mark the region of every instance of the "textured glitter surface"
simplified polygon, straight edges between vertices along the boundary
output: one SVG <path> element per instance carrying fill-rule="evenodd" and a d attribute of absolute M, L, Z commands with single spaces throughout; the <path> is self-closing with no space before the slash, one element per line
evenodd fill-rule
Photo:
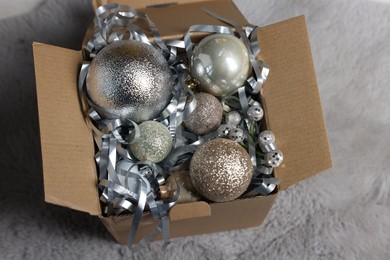
<path fill-rule="evenodd" d="M 240 128 L 237 127 L 232 129 L 231 130 L 229 133 L 228 137 L 235 142 L 240 143 L 238 142 L 243 142 L 245 139 L 244 131 Z"/>
<path fill-rule="evenodd" d="M 275 150 L 267 153 L 265 157 L 265 164 L 268 166 L 276 167 L 280 166 L 283 161 L 283 155 L 281 151 L 279 150 Z"/>
<path fill-rule="evenodd" d="M 269 130 L 265 130 L 260 133 L 258 139 L 259 143 L 265 145 L 270 144 L 275 142 L 275 138 L 274 134 L 270 131 Z"/>
<path fill-rule="evenodd" d="M 241 117 L 240 113 L 237 111 L 230 111 L 230 112 L 226 114 L 225 119 L 225 123 L 229 125 L 236 126 L 240 123 L 242 118 Z"/>
<path fill-rule="evenodd" d="M 213 34 L 202 39 L 195 49 L 191 60 L 190 69 L 192 77 L 198 80 L 203 90 L 216 96 L 232 95 L 240 87 L 244 84 L 250 73 L 251 67 L 248 55 L 248 51 L 242 41 L 235 36 L 223 34 Z"/>
<path fill-rule="evenodd" d="M 234 126 L 227 124 L 221 124 L 218 128 L 217 130 L 219 138 L 220 137 L 227 137 L 232 129 L 234 128 Z"/>
<path fill-rule="evenodd" d="M 221 104 L 217 98 L 210 94 L 201 92 L 196 94 L 195 97 L 197 101 L 197 104 L 195 109 L 188 117 L 184 122 L 184 126 L 190 131 L 198 135 L 203 135 L 215 130 L 216 130 L 221 123 L 223 114 L 223 108 Z"/>
<path fill-rule="evenodd" d="M 110 118 L 116 117 L 121 118 L 128 118 L 138 123 L 156 117 L 165 107 L 171 97 L 172 87 L 172 76 L 168 63 L 160 52 L 155 48 L 144 43 L 137 41 L 130 40 L 113 42 L 101 50 L 91 62 L 87 79 L 87 92 L 91 100 L 102 109 L 96 109 L 103 117 Z"/>
<path fill-rule="evenodd" d="M 169 130 L 162 124 L 158 122 L 152 121 L 146 121 L 139 125 L 140 131 L 140 136 L 137 143 L 129 145 L 129 149 L 138 160 L 143 161 L 147 160 L 156 163 L 162 161 L 169 153 L 172 147 L 172 139 Z"/>
<path fill-rule="evenodd" d="M 263 118 L 264 114 L 264 112 L 262 108 L 258 105 L 253 105 L 249 107 L 247 112 L 249 119 L 250 119 L 254 121 L 259 121 Z"/>
<path fill-rule="evenodd" d="M 233 200 L 239 197 L 247 188 L 250 183 L 253 174 L 251 161 L 247 152 L 238 144 L 233 141 L 226 139 L 219 138 L 210 141 L 200 146 L 191 159 L 190 168 L 190 174 L 191 180 L 194 186 L 202 196 L 212 201 L 221 202 Z"/>

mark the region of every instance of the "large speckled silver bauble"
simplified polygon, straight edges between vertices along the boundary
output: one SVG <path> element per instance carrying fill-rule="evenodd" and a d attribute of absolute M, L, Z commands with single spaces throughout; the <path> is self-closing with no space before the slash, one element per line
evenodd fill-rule
<path fill-rule="evenodd" d="M 196 107 L 183 123 L 186 128 L 190 131 L 198 135 L 203 135 L 215 130 L 216 130 L 221 123 L 223 115 L 223 109 L 222 105 L 217 98 L 210 94 L 202 92 L 195 94 L 195 96 L 197 103 Z"/>
<path fill-rule="evenodd" d="M 150 161 L 156 163 L 161 161 L 168 155 L 172 148 L 172 138 L 169 131 L 166 126 L 161 123 L 154 121 L 146 121 L 139 125 L 140 131 L 140 136 L 137 142 L 129 145 L 129 149 L 138 160 L 143 161 Z"/>
<path fill-rule="evenodd" d="M 170 99 L 173 87 L 171 70 L 164 56 L 155 48 L 145 43 L 132 40 L 126 41 L 117 41 L 110 44 L 102 49 L 91 62 L 87 78 L 87 92 L 90 99 L 96 106 L 95 108 L 100 115 L 105 118 L 125 118 L 130 119 L 138 123 L 155 118 L 165 107 Z"/>
<path fill-rule="evenodd" d="M 237 91 L 238 88 L 242 86 L 250 74 L 251 66 L 248 55 L 247 49 L 241 40 L 234 36 L 225 34 L 214 34 L 203 38 L 195 48 L 191 61 L 190 70 L 192 77 L 198 80 L 203 90 L 216 96 L 221 96 L 230 95 Z"/>
<path fill-rule="evenodd" d="M 233 200 L 237 198 L 245 192 L 251 181 L 253 173 L 251 160 L 249 154 L 238 144 L 231 140 L 218 138 L 207 142 L 200 146 L 193 156 L 190 163 L 190 174 L 191 180 L 194 186 L 201 195 L 210 200 L 217 202 L 221 202 Z"/>

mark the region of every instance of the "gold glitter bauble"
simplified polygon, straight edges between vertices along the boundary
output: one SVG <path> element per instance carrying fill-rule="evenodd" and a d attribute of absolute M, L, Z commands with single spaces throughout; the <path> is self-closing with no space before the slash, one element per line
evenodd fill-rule
<path fill-rule="evenodd" d="M 192 183 L 198 192 L 207 199 L 217 202 L 223 202 L 233 200 L 237 198 L 247 190 L 252 178 L 253 172 L 251 160 L 249 154 L 238 144 L 231 140 L 219 138 L 207 142 L 199 147 L 192 157 L 190 164 L 190 175 Z"/>

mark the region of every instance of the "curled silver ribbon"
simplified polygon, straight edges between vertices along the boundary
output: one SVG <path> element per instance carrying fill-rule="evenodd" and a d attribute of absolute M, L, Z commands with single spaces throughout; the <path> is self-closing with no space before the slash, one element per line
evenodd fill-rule
<path fill-rule="evenodd" d="M 195 45 L 191 38 L 191 33 L 196 32 L 238 34 L 243 41 L 248 50 L 250 60 L 253 70 L 253 74 L 239 90 L 237 96 L 224 97 L 221 101 L 225 111 L 240 110 L 244 117 L 240 127 L 244 129 L 249 153 L 255 173 L 250 187 L 244 196 L 254 196 L 260 194 L 270 194 L 276 189 L 277 179 L 272 177 L 272 169 L 265 169 L 256 152 L 256 144 L 250 131 L 252 124 L 249 120 L 246 112 L 249 106 L 257 102 L 252 96 L 258 94 L 269 72 L 268 67 L 260 61 L 256 61 L 256 56 L 261 52 L 257 40 L 257 26 L 249 25 L 244 28 L 232 21 L 226 19 L 207 10 L 205 12 L 231 26 L 201 25 L 192 25 L 184 36 L 184 41 L 174 40 L 162 41 L 157 28 L 147 15 L 127 6 L 115 4 L 109 4 L 97 8 L 94 23 L 94 33 L 84 50 L 88 60 L 93 59 L 97 52 L 114 41 L 131 39 L 143 42 L 161 50 L 169 64 L 174 76 L 174 88 L 171 99 L 167 106 L 155 120 L 160 122 L 167 126 L 173 139 L 173 148 L 170 154 L 159 164 L 138 161 L 126 148 L 128 144 L 136 142 L 140 134 L 139 126 L 131 121 L 116 119 L 107 120 L 100 117 L 99 112 L 100 108 L 89 99 L 85 89 L 85 82 L 89 67 L 89 60 L 83 63 L 79 73 L 78 88 L 81 107 L 85 113 L 85 119 L 88 126 L 92 129 L 98 150 L 95 157 L 99 174 L 99 186 L 101 193 L 100 199 L 105 205 L 103 212 L 108 215 L 129 212 L 133 214 L 132 222 L 128 236 L 128 246 L 135 251 L 134 240 L 144 210 L 150 210 L 153 217 L 158 223 L 156 229 L 145 237 L 139 242 L 140 247 L 145 245 L 161 233 L 165 242 L 169 240 L 169 221 L 168 214 L 169 210 L 177 201 L 180 191 L 178 184 L 176 195 L 168 201 L 163 201 L 158 198 L 159 186 L 164 183 L 170 169 L 186 166 L 199 145 L 219 136 L 219 132 L 215 131 L 203 136 L 197 136 L 184 130 L 180 125 L 196 107 L 196 100 L 193 93 L 187 86 L 185 81 L 190 76 L 187 62 L 192 56 Z M 134 21 L 141 20 L 148 25 L 153 42 L 149 39 L 145 33 Z M 184 49 L 186 57 L 179 55 L 177 49 Z M 133 140 L 126 140 L 130 134 L 134 135 Z M 254 132 L 258 134 L 259 128 L 256 124 Z"/>

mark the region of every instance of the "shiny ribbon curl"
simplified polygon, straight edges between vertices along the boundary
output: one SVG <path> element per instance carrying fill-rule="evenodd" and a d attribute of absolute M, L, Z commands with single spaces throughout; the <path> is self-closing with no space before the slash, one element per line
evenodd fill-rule
<path fill-rule="evenodd" d="M 251 95 L 258 95 L 269 72 L 268 67 L 260 61 L 256 61 L 256 57 L 261 52 L 257 40 L 257 27 L 252 25 L 243 28 L 235 22 L 228 20 L 205 9 L 205 12 L 232 27 L 211 25 L 192 25 L 184 36 L 184 41 L 176 40 L 162 41 L 157 28 L 147 15 L 130 7 L 116 4 L 110 4 L 99 7 L 96 11 L 93 36 L 84 49 L 88 59 L 93 59 L 98 51 L 113 41 L 130 39 L 140 41 L 153 46 L 161 51 L 168 62 L 174 76 L 174 86 L 171 100 L 167 106 L 155 120 L 164 124 L 170 131 L 174 144 L 173 149 L 168 156 L 160 165 L 148 162 L 139 162 L 124 147 L 130 143 L 136 142 L 140 134 L 138 125 L 132 121 L 116 119 L 106 120 L 98 116 L 101 109 L 89 99 L 85 89 L 85 83 L 89 67 L 89 61 L 85 61 L 81 66 L 78 83 L 78 89 L 81 106 L 86 115 L 85 119 L 88 126 L 92 129 L 95 142 L 99 150 L 95 156 L 99 174 L 99 185 L 101 192 L 101 201 L 107 205 L 102 211 L 108 215 L 113 214 L 117 215 L 126 211 L 134 214 L 128 237 L 128 246 L 134 250 L 138 250 L 133 245 L 135 236 L 144 210 L 148 209 L 158 224 L 155 230 L 140 241 L 139 245 L 144 246 L 162 232 L 166 246 L 169 239 L 169 210 L 177 201 L 180 191 L 178 184 L 176 195 L 169 201 L 158 200 L 157 193 L 160 185 L 164 183 L 170 169 L 184 167 L 200 144 L 220 136 L 217 130 L 201 137 L 182 130 L 180 125 L 185 119 L 196 107 L 196 100 L 192 91 L 187 86 L 185 81 L 189 76 L 189 70 L 186 59 L 178 54 L 177 49 L 184 49 L 187 56 L 187 61 L 191 59 L 196 44 L 191 41 L 191 32 L 238 34 L 243 41 L 248 51 L 253 70 L 253 74 L 238 91 L 238 96 L 223 97 L 221 101 L 225 111 L 236 110 L 241 110 L 244 117 L 241 127 L 248 130 L 251 124 L 246 113 L 249 106 L 257 102 Z M 261 161 L 257 160 L 256 153 L 256 143 L 252 138 L 249 132 L 244 130 L 254 171 L 254 175 L 250 188 L 242 197 L 271 194 L 276 188 L 277 179 L 272 177 L 272 170 L 265 171 Z M 149 27 L 153 42 L 146 36 L 143 30 L 133 22 L 137 20 L 143 20 Z M 133 140 L 125 140 L 132 132 L 135 136 Z M 260 127 L 255 127 L 257 134 Z"/>

